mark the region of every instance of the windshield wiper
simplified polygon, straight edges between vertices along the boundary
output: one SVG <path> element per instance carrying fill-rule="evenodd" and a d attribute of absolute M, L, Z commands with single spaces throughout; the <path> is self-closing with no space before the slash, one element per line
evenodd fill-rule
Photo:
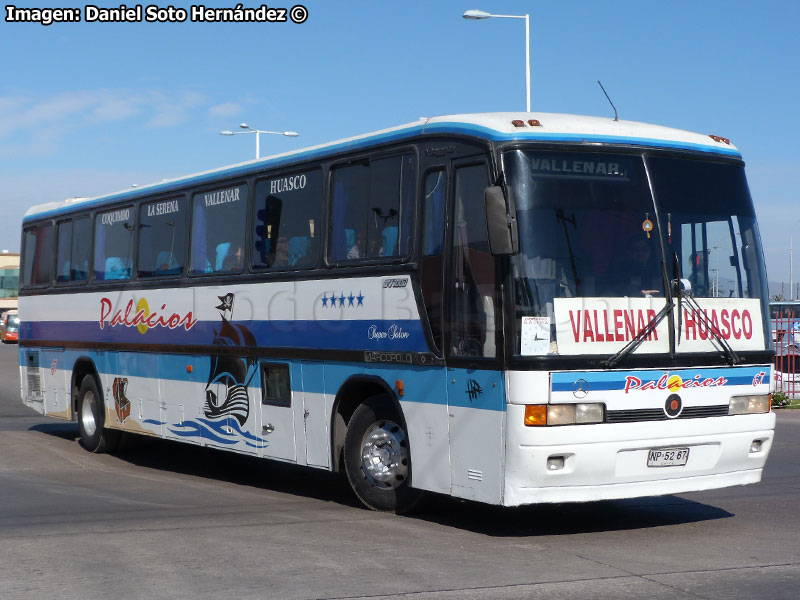
<path fill-rule="evenodd" d="M 622 360 L 634 351 L 651 335 L 658 325 L 670 312 L 675 305 L 670 299 L 664 306 L 645 326 L 632 340 L 616 353 L 601 363 L 604 368 L 612 368 Z"/>
<path fill-rule="evenodd" d="M 556 217 L 562 224 L 565 235 L 565 239 L 570 260 L 570 264 L 575 284 L 575 296 L 580 296 L 581 282 L 578 273 L 577 263 L 575 254 L 571 246 L 569 233 L 567 223 L 571 224 L 577 230 L 577 226 L 575 214 L 570 217 L 566 217 L 562 209 L 558 209 L 556 212 Z"/>
<path fill-rule="evenodd" d="M 683 299 L 692 311 L 692 316 L 707 329 L 710 341 L 715 342 L 724 354 L 730 365 L 732 366 L 740 362 L 740 358 L 727 341 L 723 338 L 718 329 L 693 297 L 679 289 L 678 291 L 679 297 Z"/>
<path fill-rule="evenodd" d="M 676 253 L 674 253 L 673 266 L 673 282 L 674 294 L 677 298 L 678 314 L 678 334 L 677 338 L 679 344 L 681 337 L 682 313 L 682 301 L 685 301 L 691 310 L 694 318 L 705 326 L 710 339 L 717 344 L 722 351 L 731 366 L 737 364 L 741 359 L 732 348 L 728 342 L 723 338 L 718 329 L 708 317 L 705 312 L 691 294 L 684 291 L 681 284 L 680 271 L 680 262 Z"/>

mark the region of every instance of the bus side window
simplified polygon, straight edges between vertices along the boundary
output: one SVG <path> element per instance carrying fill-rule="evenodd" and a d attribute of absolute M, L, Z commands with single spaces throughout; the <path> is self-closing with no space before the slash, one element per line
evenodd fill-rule
<path fill-rule="evenodd" d="M 194 195 L 192 217 L 191 274 L 201 274 L 213 272 L 240 272 L 244 267 L 244 245 L 247 202 L 247 185 L 243 185 L 201 192 Z"/>
<path fill-rule="evenodd" d="M 186 218 L 186 201 L 184 197 L 160 200 L 142 205 L 140 211 L 138 264 L 137 271 L 139 277 L 152 277 L 177 276 L 183 273 L 185 261 Z"/>
<path fill-rule="evenodd" d="M 25 230 L 23 241 L 23 252 L 22 285 L 38 285 L 50 283 L 51 277 L 54 241 L 54 229 L 52 225 L 48 224 L 33 227 Z"/>
<path fill-rule="evenodd" d="M 94 251 L 94 278 L 99 281 L 112 280 L 123 280 L 130 279 L 133 259 L 133 251 L 135 211 L 130 207 L 126 207 L 97 214 L 95 220 Z"/>
<path fill-rule="evenodd" d="M 255 268 L 296 269 L 317 266 L 319 225 L 322 206 L 322 172 L 318 169 L 302 173 L 278 174 L 267 180 L 260 181 L 256 184 L 255 199 L 255 220 L 253 232 L 254 248 L 252 261 Z"/>
<path fill-rule="evenodd" d="M 337 261 L 380 258 L 408 255 L 412 228 L 414 188 L 414 165 L 412 155 L 406 154 L 352 164 L 336 168 L 333 173 L 331 240 L 329 255 L 332 260 Z"/>
<path fill-rule="evenodd" d="M 496 357 L 495 338 L 495 260 L 489 249 L 483 194 L 489 182 L 486 164 L 464 166 L 456 170 L 455 181 L 455 203 L 453 269 L 454 288 L 451 316 L 451 354 L 455 356 Z"/>
<path fill-rule="evenodd" d="M 57 225 L 56 283 L 62 283 L 71 281 L 71 268 L 72 266 L 71 257 L 73 234 L 73 220 L 59 222 Z"/>
<path fill-rule="evenodd" d="M 446 171 L 442 169 L 428 173 L 425 179 L 423 229 L 423 247 L 421 269 L 422 294 L 434 341 L 438 348 L 442 348 L 442 333 L 441 312 L 443 285 L 442 256 L 444 232 L 444 213 L 446 198 Z"/>
<path fill-rule="evenodd" d="M 365 162 L 344 166 L 333 170 L 332 217 L 332 228 L 330 252 L 330 258 L 335 261 L 352 260 L 364 257 L 366 253 L 365 242 L 365 223 L 367 216 L 369 200 L 369 165 Z"/>
<path fill-rule="evenodd" d="M 370 162 L 370 197 L 369 201 L 370 217 L 366 226 L 367 250 L 367 258 L 399 256 L 408 254 L 408 242 L 411 225 L 414 174 L 412 155 L 404 155 L 375 160 Z"/>

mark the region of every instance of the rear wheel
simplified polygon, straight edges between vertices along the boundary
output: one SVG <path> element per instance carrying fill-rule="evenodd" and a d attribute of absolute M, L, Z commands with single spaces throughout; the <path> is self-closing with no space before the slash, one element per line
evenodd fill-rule
<path fill-rule="evenodd" d="M 80 438 L 81 445 L 86 449 L 92 452 L 99 453 L 113 451 L 119 442 L 120 432 L 104 428 L 105 412 L 103 400 L 95 379 L 92 375 L 87 375 L 82 380 L 78 395 L 78 415 Z"/>
<path fill-rule="evenodd" d="M 409 486 L 411 467 L 410 451 L 407 435 L 397 410 L 387 395 L 379 395 L 369 399 L 356 409 L 349 423 L 345 437 L 344 454 L 345 469 L 352 488 L 359 499 L 370 508 L 377 511 L 401 513 L 411 510 L 421 497 L 421 492 Z"/>

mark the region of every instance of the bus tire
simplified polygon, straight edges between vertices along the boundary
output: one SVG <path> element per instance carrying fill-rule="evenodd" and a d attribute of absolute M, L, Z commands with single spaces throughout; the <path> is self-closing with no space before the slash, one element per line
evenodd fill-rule
<path fill-rule="evenodd" d="M 105 417 L 105 410 L 102 396 L 97 386 L 95 378 L 91 375 L 86 375 L 81 383 L 78 395 L 78 414 L 80 442 L 85 449 L 95 453 L 101 453 L 113 451 L 119 442 L 120 432 L 106 429 L 104 425 Z"/>
<path fill-rule="evenodd" d="M 401 514 L 412 509 L 420 499 L 422 492 L 411 488 L 409 484 L 411 472 L 410 449 L 406 432 L 401 424 L 402 420 L 391 400 L 385 395 L 377 395 L 368 399 L 355 410 L 347 427 L 344 444 L 344 460 L 346 473 L 351 486 L 359 500 L 372 510 Z"/>

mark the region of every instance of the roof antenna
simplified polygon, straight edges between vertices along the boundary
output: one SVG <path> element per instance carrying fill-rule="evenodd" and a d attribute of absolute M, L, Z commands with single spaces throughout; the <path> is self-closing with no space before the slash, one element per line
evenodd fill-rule
<path fill-rule="evenodd" d="M 614 121 L 618 121 L 618 115 L 617 110 L 606 91 L 599 79 L 598 81 L 597 81 L 609 102 L 614 110 L 615 114 L 615 116 Z"/>

